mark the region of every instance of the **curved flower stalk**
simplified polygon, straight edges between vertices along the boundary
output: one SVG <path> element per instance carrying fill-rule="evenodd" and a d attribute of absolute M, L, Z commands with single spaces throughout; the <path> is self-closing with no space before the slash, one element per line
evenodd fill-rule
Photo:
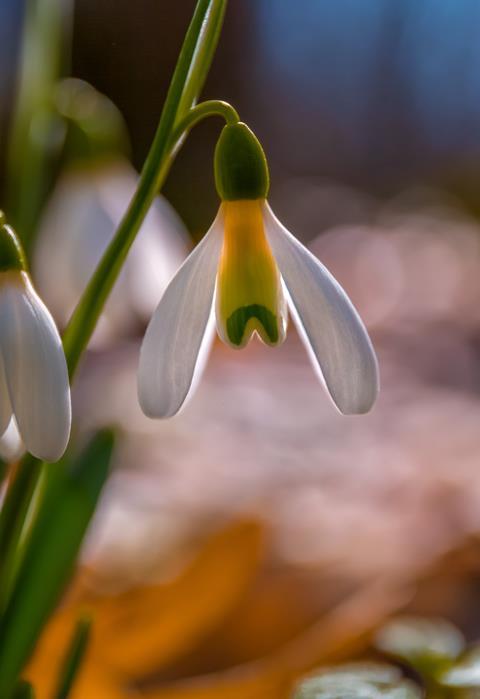
<path fill-rule="evenodd" d="M 66 362 L 59 333 L 48 310 L 34 289 L 26 269 L 23 253 L 14 231 L 5 224 L 0 226 L 0 434 L 13 429 L 11 423 L 13 417 L 20 436 L 28 451 L 39 458 L 50 461 L 57 461 L 64 452 L 69 438 L 71 421 L 70 389 Z"/>
<path fill-rule="evenodd" d="M 275 217 L 266 199 L 269 187 L 268 167 L 261 145 L 244 123 L 224 126 L 215 153 L 215 176 L 217 189 L 222 201 L 217 217 L 206 235 L 182 266 L 166 290 L 149 324 L 141 350 L 138 378 L 139 400 L 143 410 L 149 417 L 168 417 L 177 413 L 184 403 L 204 362 L 205 350 L 211 343 L 210 321 L 214 306 L 218 333 L 223 341 L 235 348 L 243 348 L 256 333 L 267 345 L 278 346 L 286 336 L 288 307 L 320 377 L 339 411 L 345 414 L 365 413 L 370 410 L 377 396 L 379 384 L 377 359 L 366 329 L 346 293 L 328 271 Z"/>
<path fill-rule="evenodd" d="M 111 239 L 124 212 L 125 204 L 131 198 L 137 183 L 136 173 L 127 161 L 117 157 L 102 164 L 73 168 L 62 176 L 48 204 L 40 226 L 34 257 L 34 270 L 39 289 L 57 321 L 65 325 Z M 164 198 L 157 197 L 145 219 L 103 312 L 100 323 L 95 332 L 94 339 L 97 343 L 128 329 L 137 321 L 149 318 L 166 286 L 188 254 L 187 232 L 177 214 Z"/>

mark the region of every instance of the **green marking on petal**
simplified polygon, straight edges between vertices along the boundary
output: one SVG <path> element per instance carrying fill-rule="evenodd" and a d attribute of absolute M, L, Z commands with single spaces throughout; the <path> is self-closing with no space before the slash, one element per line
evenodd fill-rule
<path fill-rule="evenodd" d="M 257 304 L 252 304 L 239 308 L 230 315 L 226 322 L 227 333 L 230 340 L 234 345 L 241 346 L 243 342 L 247 326 L 252 319 L 257 319 L 263 328 L 271 344 L 277 344 L 279 337 L 278 325 L 276 315 L 263 305 Z"/>

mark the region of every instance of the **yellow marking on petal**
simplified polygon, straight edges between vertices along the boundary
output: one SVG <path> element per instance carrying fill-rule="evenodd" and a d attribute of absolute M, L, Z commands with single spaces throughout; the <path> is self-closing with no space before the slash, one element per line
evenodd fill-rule
<path fill-rule="evenodd" d="M 281 283 L 280 274 L 265 233 L 262 206 L 263 200 L 241 200 L 223 202 L 222 207 L 224 218 L 224 241 L 218 270 L 216 303 L 217 329 L 222 340 L 233 347 L 238 348 L 245 346 L 255 332 L 268 345 L 275 346 L 283 342 L 286 332 L 287 311 Z"/>

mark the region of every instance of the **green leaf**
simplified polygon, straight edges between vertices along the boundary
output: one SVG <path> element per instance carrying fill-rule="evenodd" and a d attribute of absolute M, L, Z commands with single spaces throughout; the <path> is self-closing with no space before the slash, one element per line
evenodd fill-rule
<path fill-rule="evenodd" d="M 34 690 L 30 683 L 21 679 L 17 684 L 12 696 L 12 699 L 35 699 L 35 695 Z"/>
<path fill-rule="evenodd" d="M 465 641 L 460 631 L 446 620 L 438 618 L 403 617 L 393 620 L 385 625 L 378 633 L 376 639 L 376 647 L 383 652 L 407 662 L 427 677 L 434 677 L 440 672 L 449 667 L 462 651 L 465 645 Z"/>
<path fill-rule="evenodd" d="M 302 681 L 294 695 L 294 699 L 420 699 L 421 695 L 420 689 L 413 682 L 401 678 L 401 674 L 398 668 L 387 665 L 372 663 L 354 663 L 333 668 L 328 668 Z"/>
<path fill-rule="evenodd" d="M 57 688 L 53 695 L 55 699 L 68 699 L 71 690 L 84 658 L 90 636 L 91 628 L 91 619 L 88 617 L 83 617 L 78 620 L 73 636 L 61 669 Z"/>
<path fill-rule="evenodd" d="M 68 580 L 85 533 L 108 475 L 114 441 L 112 432 L 105 430 L 96 434 L 76 459 L 65 457 L 60 463 L 47 465 L 50 470 L 49 477 L 45 479 L 45 488 L 33 529 L 28 541 L 14 591 L 1 621 L 0 638 L 0 697 L 8 697 L 17 677 L 33 648 L 44 623 L 55 607 Z"/>

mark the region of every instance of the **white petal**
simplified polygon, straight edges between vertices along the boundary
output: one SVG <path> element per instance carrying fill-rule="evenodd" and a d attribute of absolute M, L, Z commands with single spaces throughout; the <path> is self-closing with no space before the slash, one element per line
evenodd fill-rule
<path fill-rule="evenodd" d="M 299 329 L 320 371 L 330 395 L 340 411 L 345 414 L 364 413 L 371 409 L 379 389 L 378 366 L 374 350 L 366 330 L 358 314 L 343 289 L 328 271 L 275 217 L 268 204 L 264 204 L 264 213 L 267 235 L 289 294 L 294 308 L 293 316 L 299 325 Z"/>
<path fill-rule="evenodd" d="M 139 401 L 144 413 L 150 417 L 168 417 L 176 414 L 184 403 L 191 386 L 206 332 L 213 305 L 216 276 L 223 234 L 223 217 L 220 211 L 207 234 L 186 260 L 167 288 L 149 323 L 141 348 L 138 377 L 138 387 Z"/>
<path fill-rule="evenodd" d="M 59 333 L 49 312 L 34 290 L 26 274 L 22 273 L 23 282 L 4 282 L 0 288 L 0 345 L 11 403 L 19 431 L 27 450 L 39 458 L 50 461 L 57 461 L 64 452 L 69 438 L 71 421 L 70 393 L 67 366 Z"/>

